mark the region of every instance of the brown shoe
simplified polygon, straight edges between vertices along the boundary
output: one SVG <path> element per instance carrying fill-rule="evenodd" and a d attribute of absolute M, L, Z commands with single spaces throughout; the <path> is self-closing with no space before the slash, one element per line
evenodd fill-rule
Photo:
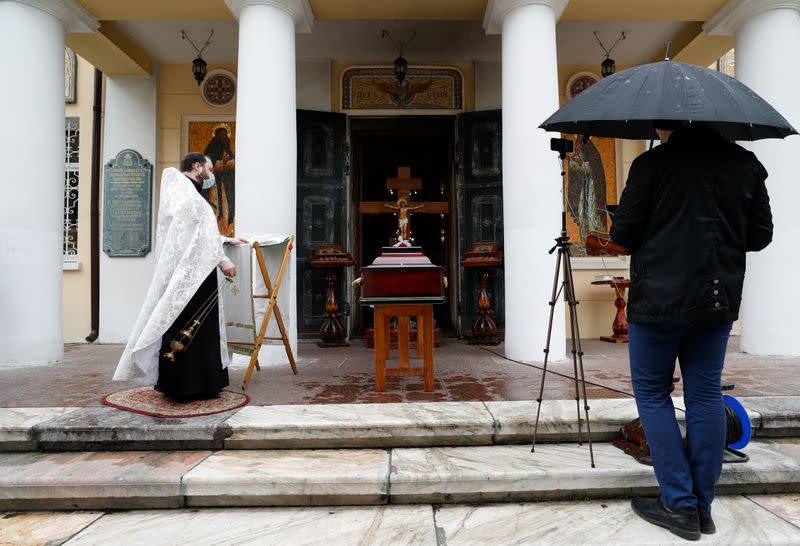
<path fill-rule="evenodd" d="M 666 528 L 674 534 L 688 540 L 699 540 L 701 536 L 698 513 L 696 507 L 681 509 L 670 509 L 664 506 L 658 498 L 637 497 L 632 500 L 631 505 L 635 513 L 648 522 Z"/>

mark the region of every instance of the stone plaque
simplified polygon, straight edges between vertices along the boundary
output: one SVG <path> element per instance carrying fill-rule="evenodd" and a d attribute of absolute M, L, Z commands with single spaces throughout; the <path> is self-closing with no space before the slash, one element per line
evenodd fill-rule
<path fill-rule="evenodd" d="M 128 149 L 120 152 L 115 159 L 105 164 L 103 216 L 103 251 L 110 257 L 143 257 L 151 251 L 151 214 L 153 166 L 136 151 Z"/>

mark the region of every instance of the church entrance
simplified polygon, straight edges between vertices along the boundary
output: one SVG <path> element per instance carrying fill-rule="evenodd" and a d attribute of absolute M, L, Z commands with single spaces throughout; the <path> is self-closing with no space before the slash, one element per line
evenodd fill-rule
<path fill-rule="evenodd" d="M 437 326 L 445 333 L 455 333 L 453 313 L 458 271 L 455 259 L 455 247 L 453 194 L 455 117 L 434 116 L 386 118 L 350 118 L 350 138 L 352 154 L 352 169 L 351 176 L 355 219 L 354 255 L 356 271 L 372 263 L 382 247 L 392 245 L 398 236 L 413 240 L 414 245 L 420 246 L 433 263 L 444 267 L 449 284 L 446 304 L 433 307 Z M 354 305 L 354 335 L 361 335 L 373 324 L 372 309 Z"/>

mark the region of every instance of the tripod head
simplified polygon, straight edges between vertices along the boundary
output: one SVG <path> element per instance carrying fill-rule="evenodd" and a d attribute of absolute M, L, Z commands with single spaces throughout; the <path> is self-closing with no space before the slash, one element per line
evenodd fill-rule
<path fill-rule="evenodd" d="M 574 144 L 572 140 L 568 139 L 560 138 L 551 138 L 550 143 L 550 148 L 551 150 L 559 153 L 559 156 L 562 162 L 566 159 L 566 154 L 573 152 L 574 148 Z"/>
<path fill-rule="evenodd" d="M 564 167 L 564 162 L 567 158 L 567 154 L 574 152 L 574 143 L 572 140 L 563 138 L 551 138 L 550 143 L 550 150 L 558 152 L 561 165 L 562 189 L 563 190 L 566 178 L 566 171 Z M 566 222 L 565 200 L 562 198 L 561 231 L 560 236 L 555 239 L 556 245 L 551 248 L 548 253 L 551 254 L 558 248 L 568 248 L 570 244 L 569 237 L 567 233 Z"/>

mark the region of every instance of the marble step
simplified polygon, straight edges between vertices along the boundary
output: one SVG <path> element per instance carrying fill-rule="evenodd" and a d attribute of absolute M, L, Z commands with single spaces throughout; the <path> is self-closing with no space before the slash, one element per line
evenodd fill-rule
<path fill-rule="evenodd" d="M 434 546 L 446 544 L 450 546 L 501 544 L 686 544 L 684 540 L 663 529 L 648 524 L 633 513 L 627 500 L 582 500 L 584 501 L 464 505 L 350 506 L 148 510 L 117 512 L 60 512 L 0 514 L 0 543 L 15 544 L 117 545 L 166 544 L 218 545 L 231 544 L 353 545 L 376 544 Z M 717 534 L 703 537 L 703 542 L 724 545 L 795 545 L 800 543 L 800 496 L 796 495 L 719 496 L 713 505 Z"/>
<path fill-rule="evenodd" d="M 527 445 L 509 445 L 379 449 L 255 450 L 55 453 L 27 452 L 0 454 L 0 510 L 18 510 L 252 506 L 398 504 L 519 501 L 622 497 L 655 492 L 656 483 L 652 468 L 640 464 L 606 442 L 594 445 L 596 468 L 590 468 L 587 444 L 541 444 L 533 454 Z M 754 441 L 746 449 L 750 462 L 725 465 L 719 485 L 720 493 L 771 493 L 800 491 L 800 439 Z"/>
<path fill-rule="evenodd" d="M 42 450 L 49 451 L 252 449 L 374 448 L 514 444 L 530 442 L 537 409 L 536 401 L 502 401 L 498 402 L 461 402 L 313 405 L 252 406 L 220 414 L 188 419 L 164 419 L 127 412 L 104 406 L 77 408 L 0 408 L 0 451 Z M 800 436 L 800 397 L 781 396 L 741 398 L 751 415 L 755 437 Z M 546 400 L 542 405 L 538 439 L 545 442 L 576 441 L 578 434 L 577 406 L 574 400 Z M 637 416 L 635 404 L 631 398 L 590 400 L 590 425 L 594 441 L 608 441 L 616 435 L 619 428 Z M 676 397 L 675 405 L 682 408 L 682 400 Z M 585 420 L 581 426 L 585 435 Z"/>
<path fill-rule="evenodd" d="M 390 495 L 393 503 L 499 502 L 596 497 L 601 498 L 656 493 L 657 483 L 651 467 L 643 465 L 608 443 L 593 444 L 596 468 L 591 469 L 588 444 L 580 446 L 573 444 L 538 444 L 534 454 L 527 445 L 484 446 L 469 448 L 410 448 L 393 450 Z M 800 492 L 800 444 L 795 438 L 783 442 L 766 440 L 749 444 L 745 452 L 751 457 L 748 463 L 725 464 L 717 488 L 721 493 Z"/>
<path fill-rule="evenodd" d="M 181 487 L 181 478 L 210 455 L 210 451 L 140 452 L 102 452 L 56 453 L 26 452 L 0 454 L 0 510 L 27 510 L 50 509 L 60 510 L 101 508 L 108 509 L 176 508 L 184 505 Z"/>

